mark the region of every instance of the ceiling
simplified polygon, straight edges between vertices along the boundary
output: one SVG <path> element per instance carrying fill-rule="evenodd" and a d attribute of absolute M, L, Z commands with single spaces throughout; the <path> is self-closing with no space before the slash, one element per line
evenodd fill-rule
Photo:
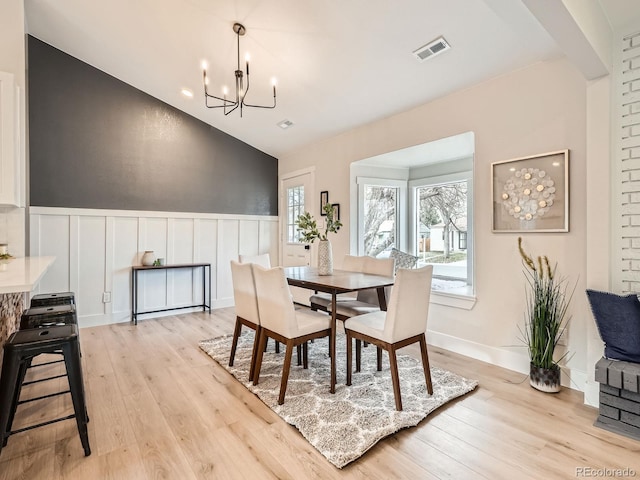
<path fill-rule="evenodd" d="M 308 144 L 364 124 L 405 111 L 452 92 L 533 63 L 562 56 L 559 47 L 520 0 L 278 0 L 111 0 L 105 3 L 82 0 L 25 0 L 27 32 L 46 42 L 195 117 L 276 157 Z M 271 100 L 270 78 L 278 78 L 278 107 L 272 110 L 246 109 L 241 119 L 237 111 L 225 117 L 220 110 L 204 108 L 201 62 L 208 61 L 211 92 L 221 92 L 223 84 L 232 89 L 236 59 L 236 38 L 231 25 L 240 21 L 248 31 L 241 39 L 241 58 L 246 51 L 251 53 L 251 87 L 248 102 L 267 105 Z M 629 10 L 638 10 L 636 0 L 600 0 L 611 22 L 627 22 Z M 442 34 L 453 48 L 420 64 L 411 53 Z M 276 125 L 286 118 L 295 124 L 285 131 Z M 180 93 L 183 87 L 195 92 L 191 100 Z"/>

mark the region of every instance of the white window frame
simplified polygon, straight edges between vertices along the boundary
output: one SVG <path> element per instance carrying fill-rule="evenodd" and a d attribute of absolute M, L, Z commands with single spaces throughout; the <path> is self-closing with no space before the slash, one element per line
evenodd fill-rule
<path fill-rule="evenodd" d="M 412 199 L 409 203 L 409 207 L 411 251 L 417 255 L 416 232 L 417 204 L 417 188 L 449 184 L 463 181 L 467 181 L 467 289 L 448 291 L 432 291 L 435 302 L 465 308 L 471 308 L 475 302 L 475 268 L 474 222 L 473 203 L 473 171 L 455 173 L 409 180 L 408 184 Z M 458 298 L 463 301 L 450 303 L 445 297 Z M 463 299 L 469 299 L 472 303 L 466 303 Z"/>
<path fill-rule="evenodd" d="M 396 230 L 395 235 L 397 248 L 401 250 L 407 248 L 407 241 L 408 237 L 407 232 L 407 216 L 403 214 L 407 209 L 407 182 L 402 180 L 398 180 L 369 177 L 357 177 L 356 181 L 358 189 L 357 214 L 357 249 L 358 255 L 364 255 L 364 214 L 365 192 L 366 186 L 387 187 L 394 187 L 398 188 L 398 192 L 396 208 Z"/>
<path fill-rule="evenodd" d="M 289 235 L 289 228 L 292 224 L 289 223 L 289 211 L 291 207 L 289 201 L 288 192 L 289 188 L 284 192 L 285 198 L 285 204 L 286 208 L 284 221 L 285 223 L 285 228 L 286 232 L 285 237 L 285 242 L 289 244 L 299 244 L 304 243 L 299 240 L 299 233 L 297 236 L 298 238 L 292 240 Z M 293 188 L 302 189 L 303 198 L 306 198 L 307 193 L 305 189 L 304 185 L 299 185 Z M 306 212 L 305 211 L 304 207 L 305 203 L 303 200 L 302 205 L 302 213 Z M 293 224 L 295 226 L 295 220 Z"/>

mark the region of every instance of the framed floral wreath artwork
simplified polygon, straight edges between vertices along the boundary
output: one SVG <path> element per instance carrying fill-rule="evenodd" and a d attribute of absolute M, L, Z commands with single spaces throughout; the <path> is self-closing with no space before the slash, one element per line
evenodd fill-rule
<path fill-rule="evenodd" d="M 569 150 L 559 151 L 492 163 L 492 177 L 493 213 L 492 232 L 569 232 Z"/>

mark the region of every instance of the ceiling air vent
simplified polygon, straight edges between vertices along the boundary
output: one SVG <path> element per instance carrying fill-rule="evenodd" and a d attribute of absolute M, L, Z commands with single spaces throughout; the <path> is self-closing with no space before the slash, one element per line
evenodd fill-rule
<path fill-rule="evenodd" d="M 421 47 L 413 52 L 413 53 L 420 62 L 422 62 L 426 60 L 451 48 L 450 46 L 444 38 L 445 37 L 439 37 L 433 41 Z"/>
<path fill-rule="evenodd" d="M 277 122 L 277 126 L 284 130 L 285 130 L 293 126 L 294 125 L 293 122 L 287 119 L 285 119 L 278 123 Z"/>

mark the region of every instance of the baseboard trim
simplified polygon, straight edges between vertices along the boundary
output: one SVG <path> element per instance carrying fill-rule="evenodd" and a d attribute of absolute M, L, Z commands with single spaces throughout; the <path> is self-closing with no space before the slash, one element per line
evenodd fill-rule
<path fill-rule="evenodd" d="M 118 312 L 110 314 L 78 316 L 78 323 L 81 328 L 88 328 L 98 326 L 120 323 L 131 322 L 131 312 Z M 202 312 L 202 307 L 196 307 L 192 308 L 187 308 L 168 311 L 145 314 L 138 314 L 138 321 L 169 316 L 187 313 L 193 313 Z M 235 304 L 233 298 L 217 299 L 212 304 L 212 310 L 231 307 Z"/>
<path fill-rule="evenodd" d="M 523 346 L 523 354 L 519 353 L 481 344 L 438 332 L 427 330 L 427 339 L 429 344 L 478 360 L 508 369 L 525 375 L 529 375 L 529 361 L 526 355 L 526 350 Z M 587 387 L 587 373 L 564 367 L 562 367 L 561 383 L 565 387 L 584 392 Z M 585 394 L 585 403 L 588 401 Z"/>

